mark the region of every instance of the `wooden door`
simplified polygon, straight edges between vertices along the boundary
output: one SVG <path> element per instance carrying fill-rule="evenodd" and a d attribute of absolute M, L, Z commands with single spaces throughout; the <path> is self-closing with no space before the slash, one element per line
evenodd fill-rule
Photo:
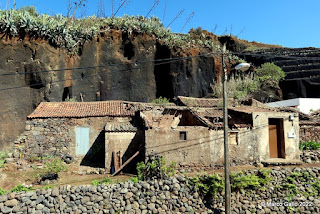
<path fill-rule="evenodd" d="M 85 155 L 89 150 L 89 136 L 90 128 L 88 127 L 77 127 L 76 130 L 76 154 L 79 155 Z"/>
<path fill-rule="evenodd" d="M 269 125 L 269 146 L 270 158 L 279 158 L 278 145 L 279 141 L 278 143 L 277 126 L 278 125 Z"/>

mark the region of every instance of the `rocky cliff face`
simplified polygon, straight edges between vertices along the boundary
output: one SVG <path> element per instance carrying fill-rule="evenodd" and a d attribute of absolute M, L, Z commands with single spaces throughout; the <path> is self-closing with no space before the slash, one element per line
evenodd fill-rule
<path fill-rule="evenodd" d="M 223 36 L 218 39 L 222 43 L 226 43 L 228 50 L 239 53 L 237 55 L 256 66 L 258 66 L 266 62 L 272 62 L 282 68 L 286 75 L 286 79 L 280 82 L 280 91 L 276 88 L 267 88 L 261 91 L 258 96 L 263 97 L 270 95 L 277 99 L 282 91 L 283 99 L 290 99 L 299 97 L 310 98 L 320 98 L 319 90 L 320 90 L 320 48 L 284 48 L 277 45 L 271 45 L 254 42 L 249 42 L 244 40 L 240 40 L 234 37 L 227 36 Z M 274 98 L 270 100 L 266 99 L 265 101 L 273 101 Z"/>
<path fill-rule="evenodd" d="M 161 96 L 169 98 L 180 95 L 198 97 L 206 96 L 210 91 L 210 86 L 216 77 L 215 60 L 213 56 L 200 57 L 166 63 L 160 59 L 197 55 L 201 51 L 197 49 L 187 51 L 179 50 L 173 50 L 159 42 L 155 37 L 143 34 L 130 35 L 121 31 L 112 30 L 83 45 L 79 54 L 71 57 L 65 50 L 52 47 L 47 41 L 24 38 L 23 40 L 2 37 L 0 41 L 0 75 L 11 74 L 4 76 L 0 76 L 0 89 L 13 88 L 6 90 L 0 90 L 0 149 L 11 144 L 24 128 L 26 116 L 42 101 L 62 101 L 70 97 L 76 97 L 77 101 L 124 100 L 150 102 L 157 97 Z M 65 68 L 82 68 L 80 69 L 65 70 Z"/>
<path fill-rule="evenodd" d="M 281 67 L 286 74 L 285 80 L 280 82 L 280 87 L 283 93 L 283 99 L 289 99 L 301 97 L 308 98 L 320 98 L 320 83 L 320 49 L 314 48 L 273 48 L 275 49 L 270 49 L 255 51 L 245 52 L 239 56 L 244 57 L 247 61 L 255 63 L 257 66 L 265 62 L 272 62 Z"/>

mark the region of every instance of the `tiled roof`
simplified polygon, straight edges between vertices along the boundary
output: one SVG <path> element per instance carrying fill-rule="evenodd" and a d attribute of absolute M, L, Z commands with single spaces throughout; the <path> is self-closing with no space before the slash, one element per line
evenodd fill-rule
<path fill-rule="evenodd" d="M 129 122 L 124 123 L 124 122 L 122 123 L 107 123 L 107 125 L 105 127 L 105 131 L 110 132 L 136 132 L 138 130 L 137 127 L 136 127 Z"/>
<path fill-rule="evenodd" d="M 311 116 L 300 111 L 296 108 L 290 107 L 273 107 L 273 109 L 278 111 L 282 112 L 297 113 L 299 116 L 299 120 L 313 120 L 312 116 Z"/>
<path fill-rule="evenodd" d="M 246 113 L 250 114 L 254 112 L 274 112 L 276 111 L 271 109 L 258 107 L 250 106 L 246 106 L 242 105 L 244 106 L 232 107 L 228 107 L 229 110 L 233 110 L 234 111 Z"/>
<path fill-rule="evenodd" d="M 223 103 L 223 101 L 222 99 L 214 98 L 196 98 L 190 97 L 178 96 L 178 100 L 184 105 L 190 107 L 218 107 L 218 106 L 222 107 Z M 228 102 L 234 104 L 234 99 L 228 99 Z"/>
<path fill-rule="evenodd" d="M 99 102 L 43 102 L 39 104 L 39 105 L 27 118 L 31 119 L 34 118 L 80 118 L 87 117 L 108 116 L 120 117 L 129 116 L 133 116 L 135 113 L 134 109 L 131 104 L 128 104 L 121 101 L 103 101 Z"/>
<path fill-rule="evenodd" d="M 205 117 L 222 118 L 223 116 L 223 110 L 221 110 L 210 108 L 201 108 L 197 109 L 191 109 L 197 112 L 200 116 Z"/>

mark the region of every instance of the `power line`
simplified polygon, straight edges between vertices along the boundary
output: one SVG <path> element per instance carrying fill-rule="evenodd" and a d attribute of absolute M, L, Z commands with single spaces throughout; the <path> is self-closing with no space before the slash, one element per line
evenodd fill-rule
<path fill-rule="evenodd" d="M 171 61 L 166 61 L 162 60 L 160 60 L 165 62 L 161 62 L 154 64 L 155 66 L 160 65 L 166 64 L 174 62 L 182 61 L 186 59 L 187 58 L 192 58 L 199 57 L 200 55 L 196 55 L 198 56 L 184 57 L 173 59 L 169 60 Z M 19 86 L 8 88 L 4 88 L 0 89 L 0 91 L 2 91 L 16 89 L 35 86 L 40 86 L 45 85 L 42 83 L 36 83 L 38 84 L 33 84 L 25 86 Z M 73 78 L 60 80 L 54 81 L 45 84 L 49 84 L 60 82 L 61 82 L 69 80 L 76 80 L 83 79 L 83 77 L 79 77 L 81 78 Z M 139 67 L 131 68 L 130 70 L 145 68 L 149 66 L 141 66 L 143 67 Z M 100 75 L 98 74 L 94 74 L 87 76 L 88 77 Z M 119 71 L 126 71 L 129 69 L 123 69 Z M 203 55 L 200 56 L 204 56 L 208 55 L 210 54 L 205 54 Z M 209 53 L 211 54 L 210 55 L 213 55 L 213 53 Z M 127 64 L 122 64 L 125 65 L 129 65 Z M 104 67 L 108 67 L 106 66 L 101 66 Z M 67 69 L 65 70 L 69 70 L 71 69 Z M 59 70 L 61 70 L 60 68 Z"/>
<path fill-rule="evenodd" d="M 80 67 L 68 68 L 54 69 L 38 71 L 26 72 L 22 72 L 8 73 L 0 74 L 0 76 L 9 76 L 21 74 L 44 73 L 51 72 L 63 71 L 68 70 L 81 70 L 88 69 L 103 68 L 107 68 L 111 66 L 128 65 L 132 65 L 145 63 L 154 62 L 161 62 L 166 61 L 164 62 L 169 62 L 173 60 L 181 59 L 182 60 L 186 59 L 190 59 L 198 57 L 202 57 L 220 54 L 220 52 L 211 52 L 209 53 L 196 55 L 194 56 L 181 57 L 175 58 L 167 58 L 163 59 L 151 60 L 137 61 L 129 63 L 117 63 L 105 65 L 93 66 Z"/>
<path fill-rule="evenodd" d="M 320 50 L 319 52 L 319 56 L 284 56 L 280 54 L 282 53 L 270 53 L 275 57 L 280 57 L 284 59 L 282 60 L 291 59 L 298 60 L 296 59 L 301 58 L 303 60 L 311 60 L 309 61 L 316 60 L 320 61 Z M 267 56 L 267 54 L 261 53 L 257 53 L 251 52 L 253 53 L 236 52 L 229 52 L 232 54 L 236 55 L 253 56 Z M 281 61 L 280 59 L 279 61 Z"/>
<path fill-rule="evenodd" d="M 0 74 L 0 76 L 10 76 L 22 74 L 42 73 L 55 72 L 70 70 L 70 71 L 75 70 L 95 69 L 96 68 L 104 68 L 112 66 L 127 65 L 132 65 L 145 63 L 154 62 L 158 62 L 169 61 L 179 59 L 189 59 L 199 57 L 214 55 L 221 54 L 221 52 L 211 52 L 209 53 L 196 55 L 194 56 L 181 57 L 175 58 L 167 58 L 163 59 L 151 60 L 137 61 L 129 63 L 116 63 L 105 65 L 94 66 L 78 67 L 69 68 L 53 69 L 39 71 L 25 72 L 6 73 Z M 229 52 L 229 54 L 240 55 L 258 55 L 263 56 L 264 54 L 259 53 L 261 54 L 253 53 L 254 54 L 239 52 Z M 298 57 L 290 56 L 283 56 L 281 57 L 291 59 L 295 59 Z M 305 59 L 308 60 L 320 60 L 320 56 L 319 59 Z"/>

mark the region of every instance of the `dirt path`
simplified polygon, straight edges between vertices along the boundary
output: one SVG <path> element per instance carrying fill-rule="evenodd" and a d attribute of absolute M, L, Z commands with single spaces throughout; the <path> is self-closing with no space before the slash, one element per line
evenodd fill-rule
<path fill-rule="evenodd" d="M 72 173 L 75 167 L 69 167 L 67 171 L 59 173 L 59 178 L 57 183 L 49 186 L 55 186 L 68 185 L 68 184 L 77 186 L 78 185 L 83 185 L 92 184 L 92 180 L 101 180 L 106 177 L 108 177 L 114 182 L 124 181 L 130 179 L 131 175 L 119 175 L 114 177 L 110 177 L 110 175 L 97 174 L 81 175 Z M 0 187 L 5 190 L 10 190 L 16 185 L 22 183 L 31 184 L 35 182 L 36 176 L 38 172 L 37 170 L 30 169 L 26 171 L 6 171 L 4 170 L 0 171 Z M 310 163 L 312 164 L 293 165 L 279 166 L 282 168 L 293 168 L 298 167 L 302 168 L 313 167 L 320 167 L 320 163 Z M 244 166 L 240 166 L 230 167 L 231 171 L 243 171 L 255 169 L 259 169 L 260 168 L 250 165 L 246 165 Z M 223 168 L 212 171 L 204 172 L 209 174 L 213 172 L 221 174 L 225 173 Z M 186 174 L 189 176 L 194 176 L 200 173 L 198 172 L 194 172 Z M 34 185 L 35 188 L 42 188 L 47 185 Z M 271 169 L 276 166 L 271 167 L 265 167 Z"/>

